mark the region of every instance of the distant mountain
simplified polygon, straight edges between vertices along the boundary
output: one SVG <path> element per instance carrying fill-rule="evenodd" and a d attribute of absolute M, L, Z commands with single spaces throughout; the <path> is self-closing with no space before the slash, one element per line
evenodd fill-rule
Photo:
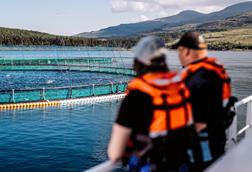
<path fill-rule="evenodd" d="M 194 11 L 185 11 L 176 15 L 168 17 L 137 23 L 125 24 L 121 24 L 117 26 L 107 27 L 109 28 L 98 30 L 100 31 L 87 32 L 81 33 L 73 36 L 76 36 L 90 38 L 97 38 L 102 37 L 106 38 L 111 37 L 123 37 L 130 36 L 134 35 L 138 33 L 148 32 L 157 29 L 159 29 L 166 25 L 177 25 L 182 23 L 183 22 L 190 21 L 194 19 L 194 18 L 198 18 L 204 15 L 204 14 Z"/>
<path fill-rule="evenodd" d="M 240 14 L 235 16 L 229 17 L 223 20 L 220 20 L 212 22 L 205 23 L 201 24 L 196 27 L 197 30 L 213 30 L 220 29 L 224 30 L 236 28 L 240 28 L 245 27 L 252 26 L 252 11 L 250 12 L 248 12 Z"/>
<path fill-rule="evenodd" d="M 235 16 L 242 13 L 248 12 L 252 12 L 252 1 L 246 1 L 248 2 L 244 2 L 240 3 L 227 7 L 224 9 L 218 12 L 214 12 L 207 15 L 203 18 L 202 19 L 201 21 L 213 21 L 227 18 L 228 17 Z"/>
<path fill-rule="evenodd" d="M 110 27 L 96 31 L 90 32 L 86 32 L 75 35 L 76 36 L 90 38 L 102 38 L 123 37 L 138 36 L 145 33 L 160 32 L 174 29 L 183 25 L 189 26 L 194 28 L 194 27 L 205 23 L 209 23 L 221 20 L 244 13 L 248 12 L 252 12 L 252 0 L 247 2 L 240 3 L 227 7 L 221 11 L 205 14 L 190 10 L 184 11 L 176 15 L 143 22 L 128 24 L 123 24 L 116 26 Z"/>
<path fill-rule="evenodd" d="M 122 24 L 97 31 L 83 33 L 75 35 L 73 36 L 85 37 L 89 38 L 108 37 L 122 37 L 134 35 L 138 33 L 146 32 L 152 30 L 159 29 L 166 25 L 177 25 L 183 22 L 191 21 L 192 20 L 196 18 L 202 17 L 204 14 L 196 12 L 197 11 L 185 11 L 176 15 L 164 18 L 157 19 L 149 21 L 146 21 L 138 23 L 126 24 Z"/>
<path fill-rule="evenodd" d="M 162 27 L 164 28 L 158 30 L 145 33 L 141 33 L 140 36 L 144 36 L 150 34 L 155 34 L 161 36 L 163 35 L 161 34 L 175 34 L 179 37 L 180 36 L 182 36 L 178 34 L 181 33 L 191 30 L 195 30 L 203 32 L 210 32 L 221 31 L 239 28 L 248 27 L 252 28 L 252 10 L 251 12 L 247 12 L 234 16 L 226 18 L 221 20 L 205 22 L 206 23 L 192 23 L 181 25 L 174 27 Z"/>

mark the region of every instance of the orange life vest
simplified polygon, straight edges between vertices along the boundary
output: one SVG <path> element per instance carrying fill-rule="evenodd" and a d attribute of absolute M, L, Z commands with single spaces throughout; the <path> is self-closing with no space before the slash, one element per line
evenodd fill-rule
<path fill-rule="evenodd" d="M 196 72 L 201 69 L 204 69 L 215 72 L 221 79 L 223 83 L 222 92 L 222 96 L 223 104 L 224 108 L 228 102 L 230 97 L 231 97 L 231 90 L 230 79 L 225 69 L 221 63 L 214 58 L 207 58 L 201 61 L 201 62 L 189 64 L 183 71 L 182 69 L 181 76 L 183 80 L 184 80 Z"/>
<path fill-rule="evenodd" d="M 150 74 L 145 74 L 140 78 L 136 78 L 131 81 L 128 85 L 126 93 L 127 93 L 133 90 L 138 90 L 151 96 L 154 107 L 153 117 L 151 123 L 149 127 L 149 137 L 154 138 L 167 135 L 169 131 L 174 130 L 191 125 L 193 122 L 191 105 L 189 101 L 190 93 L 189 91 L 179 76 L 175 73 L 152 73 Z"/>

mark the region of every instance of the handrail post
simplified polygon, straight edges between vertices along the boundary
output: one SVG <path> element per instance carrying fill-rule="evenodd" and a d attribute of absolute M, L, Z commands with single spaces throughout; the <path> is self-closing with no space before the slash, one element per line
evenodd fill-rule
<path fill-rule="evenodd" d="M 41 92 L 40 90 L 40 98 L 41 100 L 45 100 L 45 88 L 42 88 Z"/>
<path fill-rule="evenodd" d="M 92 96 L 96 95 L 95 94 L 95 84 L 92 84 Z"/>
<path fill-rule="evenodd" d="M 15 91 L 16 90 L 12 89 L 11 102 L 15 103 Z"/>
<path fill-rule="evenodd" d="M 232 123 L 230 127 L 228 128 L 227 133 L 227 137 L 226 148 L 227 150 L 234 147 L 237 142 L 237 116 L 234 116 L 233 122 Z"/>
<path fill-rule="evenodd" d="M 68 89 L 68 93 L 67 98 L 72 98 L 72 87 L 69 87 Z"/>
<path fill-rule="evenodd" d="M 113 82 L 111 82 L 111 93 L 114 93 L 113 86 Z"/>
<path fill-rule="evenodd" d="M 247 103 L 247 107 L 246 120 L 246 124 L 249 125 L 249 129 L 246 130 L 245 137 L 250 136 L 248 135 L 252 135 L 252 127 L 251 129 L 252 123 L 252 100 L 251 100 Z"/>
<path fill-rule="evenodd" d="M 122 81 L 119 81 L 119 89 L 118 87 L 119 92 L 123 92 L 120 90 L 121 84 L 122 86 Z"/>
<path fill-rule="evenodd" d="M 90 71 L 90 63 L 88 58 L 88 71 Z"/>
<path fill-rule="evenodd" d="M 118 93 L 119 91 L 118 85 L 119 85 L 117 82 L 115 86 L 116 90 L 115 92 Z"/>

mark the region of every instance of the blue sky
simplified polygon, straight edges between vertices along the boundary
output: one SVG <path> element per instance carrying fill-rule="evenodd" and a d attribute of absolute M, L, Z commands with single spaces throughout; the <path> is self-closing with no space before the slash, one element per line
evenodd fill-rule
<path fill-rule="evenodd" d="M 66 35 L 71 35 L 87 31 L 91 31 L 123 23 L 128 23 L 142 21 L 172 15 L 186 9 L 192 9 L 206 13 L 219 10 L 231 4 L 245 1 L 243 0 L 196 0 L 194 1 L 188 0 L 116 0 L 0 0 L 0 27 L 22 28 L 23 29 L 33 30 L 55 34 Z"/>

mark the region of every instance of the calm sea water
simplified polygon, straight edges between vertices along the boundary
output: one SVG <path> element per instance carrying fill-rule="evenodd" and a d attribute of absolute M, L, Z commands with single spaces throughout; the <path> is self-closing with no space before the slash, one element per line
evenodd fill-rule
<path fill-rule="evenodd" d="M 81 171 L 107 160 L 106 149 L 111 130 L 111 126 L 116 115 L 120 102 L 110 102 L 91 105 L 86 105 L 70 107 L 57 108 L 51 108 L 40 110 L 29 110 L 0 112 L 0 171 Z M 218 57 L 226 66 L 232 78 L 233 88 L 233 93 L 241 99 L 252 94 L 252 52 L 233 52 L 210 52 L 210 56 Z M 49 51 L 0 51 L 0 57 L 24 57 L 28 56 L 47 57 L 51 55 L 55 57 L 62 56 L 62 57 L 83 56 L 88 53 L 98 54 L 103 52 L 88 52 L 83 50 L 59 51 Z M 42 73 L 39 76 L 35 73 L 31 75 L 35 77 L 28 77 L 27 72 L 9 73 L 0 72 L 2 82 L 6 83 L 0 87 L 6 87 L 9 82 L 13 82 L 20 77 L 25 77 L 21 80 L 27 84 L 35 82 L 34 78 L 41 76 L 46 79 L 40 79 L 40 84 L 44 84 L 48 80 L 57 80 L 55 83 L 62 84 L 68 80 L 58 80 L 61 75 L 65 76 L 65 73 Z M 116 79 L 114 75 L 74 73 L 68 73 L 69 77 L 89 82 L 96 82 L 98 77 L 102 83 L 104 78 L 104 80 Z M 106 52 L 109 57 L 118 56 L 124 54 L 126 58 L 118 58 L 116 65 L 131 66 L 132 61 L 131 54 L 127 52 Z M 179 63 L 176 57 L 177 53 L 171 50 L 168 61 L 172 69 L 179 70 Z M 239 112 L 239 122 L 241 126 L 244 121 L 244 107 Z M 17 77 L 12 81 L 8 81 L 8 75 Z M 23 82 L 19 82 L 21 87 Z M 13 86 L 17 86 L 14 82 Z"/>

